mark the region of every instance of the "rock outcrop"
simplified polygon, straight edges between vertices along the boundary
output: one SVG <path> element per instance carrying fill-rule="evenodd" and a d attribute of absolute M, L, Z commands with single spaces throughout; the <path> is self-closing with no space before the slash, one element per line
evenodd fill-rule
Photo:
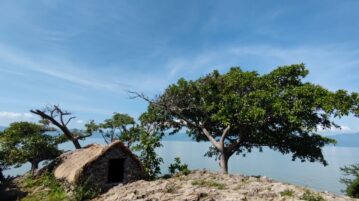
<path fill-rule="evenodd" d="M 212 173 L 204 170 L 205 171 L 195 171 L 186 176 L 179 176 L 166 179 L 162 179 L 154 181 L 138 181 L 125 185 L 119 185 L 112 188 L 107 192 L 94 199 L 96 201 L 130 201 L 134 200 L 145 201 L 178 201 L 182 200 L 193 201 L 197 201 L 201 200 L 206 201 L 255 201 L 269 200 L 277 201 L 295 200 L 342 201 L 357 200 L 348 197 L 335 195 L 327 192 L 316 192 L 305 188 L 279 182 L 273 180 L 265 177 L 253 177 L 237 175 L 225 175 L 216 173 Z"/>

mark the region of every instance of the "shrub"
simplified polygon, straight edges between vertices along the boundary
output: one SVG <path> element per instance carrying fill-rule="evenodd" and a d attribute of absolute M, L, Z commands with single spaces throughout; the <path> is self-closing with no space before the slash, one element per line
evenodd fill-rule
<path fill-rule="evenodd" d="M 294 195 L 294 191 L 292 190 L 287 190 L 289 189 L 285 190 L 281 192 L 280 193 L 281 196 L 285 196 L 292 197 Z"/>
<path fill-rule="evenodd" d="M 179 157 L 175 157 L 174 162 L 175 163 L 170 164 L 169 169 L 170 174 L 173 175 L 177 173 L 184 175 L 188 175 L 190 172 L 189 168 L 188 170 L 188 165 L 186 164 L 182 164 L 180 159 Z"/>
<path fill-rule="evenodd" d="M 347 195 L 355 198 L 359 198 L 359 177 L 358 177 L 352 181 L 347 187 L 346 192 Z"/>
<path fill-rule="evenodd" d="M 311 191 L 306 191 L 301 197 L 300 199 L 302 200 L 309 201 L 325 201 L 325 199 L 321 196 L 319 194 L 310 192 Z"/>
<path fill-rule="evenodd" d="M 163 160 L 156 152 L 156 148 L 162 147 L 161 140 L 161 136 L 157 135 L 157 133 L 152 133 L 148 132 L 141 128 L 141 129 L 138 130 L 139 134 L 139 142 L 132 146 L 132 150 L 140 152 L 139 156 L 138 156 L 146 171 L 150 180 L 152 180 L 156 179 L 161 172 L 160 166 L 163 161 Z"/>
<path fill-rule="evenodd" d="M 90 180 L 90 178 L 89 178 L 83 182 L 79 183 L 80 184 L 75 185 L 72 196 L 75 201 L 81 201 L 91 199 L 95 197 L 100 193 L 101 189 L 98 187 L 93 185 L 89 182 Z"/>
<path fill-rule="evenodd" d="M 165 186 L 165 192 L 168 193 L 174 193 L 178 187 L 173 183 L 169 183 L 169 184 Z"/>
<path fill-rule="evenodd" d="M 222 190 L 226 188 L 225 184 L 216 182 L 217 181 L 207 180 L 194 180 L 193 182 L 192 180 L 192 185 L 195 185 L 203 187 L 209 187 L 216 188 L 220 190 Z"/>
<path fill-rule="evenodd" d="M 39 200 L 56 201 L 64 201 L 69 199 L 64 188 L 59 181 L 57 181 L 53 175 L 54 174 L 46 173 L 38 177 L 27 176 L 20 184 L 22 188 L 26 191 L 31 192 L 38 188 L 44 189 L 35 191 L 35 193 L 28 194 L 28 195 L 21 200 L 26 201 L 35 201 Z"/>
<path fill-rule="evenodd" d="M 340 179 L 340 182 L 345 184 L 347 187 L 345 191 L 344 191 L 348 196 L 356 198 L 359 198 L 359 164 L 352 164 L 352 165 L 341 167 L 343 168 L 340 168 L 343 173 L 344 171 L 344 174 L 346 177 Z"/>

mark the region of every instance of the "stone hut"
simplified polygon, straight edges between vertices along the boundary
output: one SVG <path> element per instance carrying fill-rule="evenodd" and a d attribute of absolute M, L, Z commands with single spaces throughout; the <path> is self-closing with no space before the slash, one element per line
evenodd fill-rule
<path fill-rule="evenodd" d="M 85 147 L 74 151 L 65 153 L 60 156 L 56 166 L 53 170 L 56 178 L 64 181 L 70 184 L 74 184 L 86 181 L 91 183 L 100 187 L 105 187 L 120 183 L 126 183 L 146 178 L 146 174 L 143 167 L 137 157 L 120 141 L 116 141 L 106 146 L 102 146 L 97 144 L 92 144 Z"/>

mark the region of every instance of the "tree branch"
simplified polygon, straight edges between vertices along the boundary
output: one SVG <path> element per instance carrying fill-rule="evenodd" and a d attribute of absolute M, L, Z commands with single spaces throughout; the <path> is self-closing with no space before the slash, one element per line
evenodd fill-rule
<path fill-rule="evenodd" d="M 236 141 L 230 144 L 227 148 L 228 153 L 230 156 L 234 154 L 236 150 L 240 147 L 241 143 L 241 141 L 242 140 L 238 139 Z"/>
<path fill-rule="evenodd" d="M 223 146 L 220 146 L 220 145 L 210 134 L 206 128 L 202 128 L 202 130 L 204 134 L 215 147 L 221 151 L 222 149 L 223 151 Z"/>
<path fill-rule="evenodd" d="M 224 141 L 228 134 L 231 127 L 230 125 L 226 127 L 222 134 L 221 138 L 220 142 L 221 140 L 221 143 L 224 143 Z"/>
<path fill-rule="evenodd" d="M 67 127 L 68 124 L 71 120 L 77 118 L 73 116 L 74 117 L 70 117 L 65 124 Z"/>
<path fill-rule="evenodd" d="M 80 140 L 84 139 L 85 138 L 89 137 L 93 134 L 92 133 L 88 133 L 88 134 L 76 136 L 75 139 Z"/>
<path fill-rule="evenodd" d="M 63 111 L 56 105 L 52 106 L 54 107 L 47 107 L 42 111 L 37 109 L 35 110 L 30 110 L 31 113 L 38 115 L 43 119 L 45 119 L 49 121 L 54 125 L 60 129 L 66 137 L 67 139 L 71 140 L 76 148 L 77 149 L 81 148 L 81 146 L 78 141 L 79 137 L 75 136 L 69 129 L 67 125 L 71 120 L 75 118 L 76 117 L 70 117 L 65 124 L 63 116 L 70 115 L 72 114 L 69 112 Z M 80 137 L 80 139 L 86 138 L 86 134 L 84 137 Z"/>
<path fill-rule="evenodd" d="M 160 104 L 155 102 L 151 100 L 143 94 L 137 93 L 139 92 L 127 91 L 130 93 L 135 95 L 130 97 L 131 98 L 140 98 L 150 103 L 151 104 L 167 111 L 175 113 L 181 119 L 187 123 L 186 127 L 188 124 L 194 127 L 202 130 L 204 134 L 213 145 L 217 148 L 221 150 L 223 150 L 223 145 L 221 149 L 221 147 L 219 143 L 212 137 L 208 131 L 203 125 L 194 123 L 183 115 L 178 111 L 166 105 Z M 229 129 L 230 128 L 228 128 L 226 132 L 227 133 Z"/>
<path fill-rule="evenodd" d="M 225 139 L 227 136 L 231 127 L 232 126 L 228 125 L 223 132 L 219 143 L 220 143 L 221 148 L 222 146 L 222 151 L 224 151 L 224 143 Z"/>

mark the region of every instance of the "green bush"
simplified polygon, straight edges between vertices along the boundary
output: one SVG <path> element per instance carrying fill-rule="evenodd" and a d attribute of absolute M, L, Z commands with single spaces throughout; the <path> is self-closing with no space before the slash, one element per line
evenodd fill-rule
<path fill-rule="evenodd" d="M 339 180 L 347 186 L 347 187 L 345 191 L 348 196 L 356 198 L 359 198 L 359 164 L 353 164 L 351 165 L 342 167 L 341 170 L 342 171 L 344 172 L 345 178 L 341 178 L 341 180 Z"/>
<path fill-rule="evenodd" d="M 174 159 L 174 163 L 170 164 L 169 169 L 170 174 L 173 175 L 177 173 L 184 175 L 188 175 L 190 172 L 189 168 L 188 170 L 188 165 L 186 164 L 182 164 L 180 159 L 181 158 L 177 157 Z"/>
<path fill-rule="evenodd" d="M 173 183 L 169 183 L 169 184 L 165 186 L 165 192 L 168 193 L 174 193 L 178 187 L 178 186 Z"/>
<path fill-rule="evenodd" d="M 226 185 L 222 183 L 217 182 L 212 180 L 195 180 L 190 184 L 195 185 L 202 187 L 206 187 L 215 188 L 221 190 L 225 189 L 226 187 Z"/>
<path fill-rule="evenodd" d="M 320 195 L 316 193 L 313 193 L 309 191 L 306 191 L 301 197 L 300 199 L 302 200 L 309 201 L 325 201 L 325 199 Z"/>
<path fill-rule="evenodd" d="M 87 180 L 79 184 L 75 185 L 73 192 L 73 196 L 72 196 L 75 201 L 81 201 L 91 199 L 95 197 L 100 193 L 101 189 L 96 186 L 92 185 L 89 181 L 90 181 L 88 178 Z"/>
<path fill-rule="evenodd" d="M 294 191 L 292 190 L 287 190 L 289 189 L 285 190 L 281 192 L 280 193 L 281 196 L 284 196 L 293 197 L 294 193 Z"/>
<path fill-rule="evenodd" d="M 352 197 L 355 198 L 359 198 L 359 177 L 358 177 L 350 183 L 347 187 L 346 192 L 347 195 Z"/>
<path fill-rule="evenodd" d="M 47 173 L 45 173 L 45 174 L 38 177 L 34 177 L 30 176 L 26 177 L 20 184 L 22 188 L 26 191 L 31 192 L 39 188 L 43 189 L 45 190 L 38 190 L 34 193 L 31 193 L 22 199 L 22 201 L 36 201 L 40 200 L 47 201 L 65 201 L 69 200 L 69 198 L 64 188 L 60 182 L 56 180 L 53 174 Z"/>
<path fill-rule="evenodd" d="M 22 201 L 40 201 L 38 200 L 46 201 L 81 201 L 94 198 L 100 193 L 100 189 L 95 186 L 91 185 L 88 179 L 83 182 L 79 184 L 75 185 L 71 197 L 67 194 L 64 187 L 61 182 L 56 179 L 52 173 L 46 173 L 38 177 L 33 177 L 30 175 L 26 177 L 22 180 L 20 184 L 22 189 L 30 193 L 22 199 Z M 31 192 L 36 192 L 32 194 Z"/>

